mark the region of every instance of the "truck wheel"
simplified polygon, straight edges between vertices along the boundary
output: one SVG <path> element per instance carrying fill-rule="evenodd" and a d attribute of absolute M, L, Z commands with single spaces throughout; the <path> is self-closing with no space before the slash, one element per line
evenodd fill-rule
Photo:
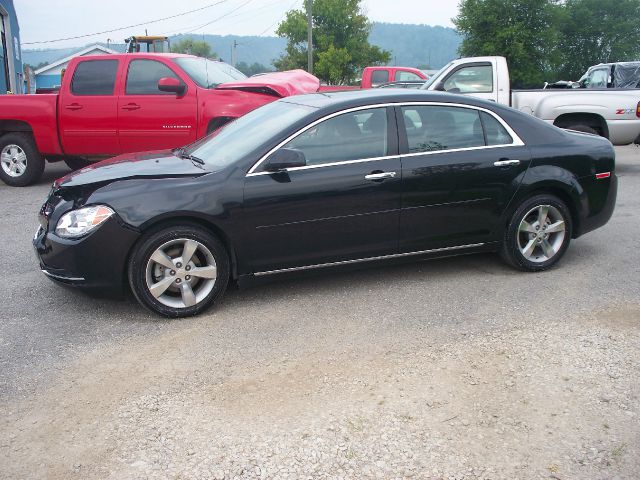
<path fill-rule="evenodd" d="M 80 157 L 70 157 L 64 159 L 65 164 L 73 171 L 82 169 L 87 166 L 91 165 L 92 162 Z"/>
<path fill-rule="evenodd" d="M 0 177 L 7 185 L 12 186 L 20 187 L 29 185 L 39 180 L 44 170 L 44 160 L 38 151 L 34 141 L 30 134 L 19 132 L 11 132 L 0 137 Z"/>
<path fill-rule="evenodd" d="M 566 127 L 566 129 L 587 133 L 600 136 L 600 133 L 595 129 L 586 125 L 574 125 Z"/>

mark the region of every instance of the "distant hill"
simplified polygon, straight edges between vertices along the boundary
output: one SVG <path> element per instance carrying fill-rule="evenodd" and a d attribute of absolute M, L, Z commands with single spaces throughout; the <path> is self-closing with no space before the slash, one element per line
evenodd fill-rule
<path fill-rule="evenodd" d="M 402 24 L 374 23 L 370 37 L 370 42 L 392 53 L 391 63 L 404 66 L 429 66 L 434 69 L 439 68 L 452 59 L 457 58 L 457 50 L 461 40 L 458 34 L 451 28 L 437 26 Z M 287 40 L 277 37 L 198 35 L 189 34 L 172 36 L 170 41 L 175 42 L 185 38 L 192 38 L 208 42 L 219 57 L 228 62 L 231 60 L 231 50 L 233 42 L 237 40 L 237 62 L 258 63 L 268 66 L 284 52 Z M 84 47 L 58 49 L 23 50 L 24 61 L 33 66 L 46 62 L 50 63 L 70 55 Z M 117 51 L 124 51 L 126 45 L 110 43 L 109 47 Z M 104 42 L 99 44 L 107 46 Z"/>

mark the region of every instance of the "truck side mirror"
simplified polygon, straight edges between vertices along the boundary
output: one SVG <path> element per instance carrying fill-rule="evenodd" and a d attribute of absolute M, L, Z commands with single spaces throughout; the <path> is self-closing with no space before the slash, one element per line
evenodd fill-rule
<path fill-rule="evenodd" d="M 264 167 L 266 171 L 273 172 L 281 171 L 290 168 L 306 166 L 306 159 L 304 154 L 302 151 L 295 149 L 281 148 L 270 155 L 267 159 Z"/>
<path fill-rule="evenodd" d="M 439 91 L 446 91 L 444 86 L 444 82 L 439 82 L 434 88 L 434 90 Z"/>
<path fill-rule="evenodd" d="M 186 86 L 179 80 L 175 78 L 167 77 L 162 77 L 158 82 L 157 86 L 159 90 L 163 92 L 174 93 L 177 95 L 181 95 L 186 91 Z"/>

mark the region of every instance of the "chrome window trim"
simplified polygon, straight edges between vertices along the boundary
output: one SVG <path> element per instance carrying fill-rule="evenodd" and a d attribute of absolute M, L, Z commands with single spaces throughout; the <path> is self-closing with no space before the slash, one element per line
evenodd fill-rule
<path fill-rule="evenodd" d="M 494 117 L 507 131 L 511 136 L 513 140 L 511 144 L 498 145 L 490 145 L 443 150 L 409 153 L 402 155 L 396 155 L 344 161 L 290 168 L 285 171 L 293 171 L 366 162 L 417 156 L 459 152 L 493 148 L 500 148 L 518 146 L 525 146 L 525 144 L 508 123 L 497 114 L 490 110 L 482 107 L 457 103 L 417 101 L 410 102 L 386 103 L 355 107 L 332 113 L 315 121 L 292 134 L 260 158 L 251 168 L 247 173 L 245 177 L 250 177 L 264 175 L 270 175 L 274 173 L 266 171 L 256 172 L 259 167 L 269 156 L 289 142 L 306 131 L 325 121 L 340 115 L 357 111 L 378 108 L 414 106 L 445 106 L 471 109 L 484 112 Z"/>
<path fill-rule="evenodd" d="M 359 263 L 389 259 L 400 258 L 410 256 L 459 250 L 482 247 L 486 243 L 476 243 L 474 244 L 470 244 L 447 247 L 425 250 L 410 252 L 385 255 L 358 259 L 339 261 L 327 263 L 287 268 L 268 271 L 255 272 L 253 275 L 258 277 L 261 276 L 298 271 L 304 270 L 308 270 Z"/>

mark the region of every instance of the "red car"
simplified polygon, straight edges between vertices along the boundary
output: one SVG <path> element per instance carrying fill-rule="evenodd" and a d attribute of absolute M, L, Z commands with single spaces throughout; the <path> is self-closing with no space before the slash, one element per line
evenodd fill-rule
<path fill-rule="evenodd" d="M 50 162 L 64 160 L 73 170 L 91 162 L 124 153 L 174 148 L 188 144 L 258 107 L 282 97 L 318 91 L 319 85 L 317 78 L 301 70 L 268 74 L 249 79 L 230 65 L 193 56 L 176 54 L 124 54 L 77 57 L 71 61 L 63 77 L 60 91 L 54 94 L 32 95 L 9 95 L 0 97 L 0 178 L 10 186 L 25 186 L 37 181 L 43 172 L 45 159 Z"/>

